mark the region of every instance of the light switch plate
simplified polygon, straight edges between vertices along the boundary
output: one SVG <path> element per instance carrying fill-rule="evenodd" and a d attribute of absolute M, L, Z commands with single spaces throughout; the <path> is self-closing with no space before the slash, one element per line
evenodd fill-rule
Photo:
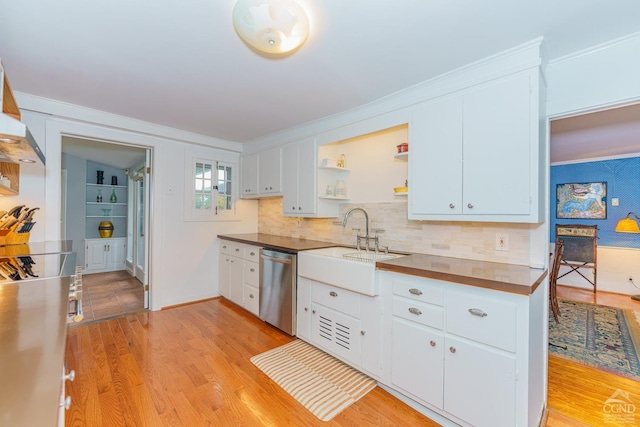
<path fill-rule="evenodd" d="M 611 201 L 612 206 L 619 206 L 619 198 L 612 198 Z"/>

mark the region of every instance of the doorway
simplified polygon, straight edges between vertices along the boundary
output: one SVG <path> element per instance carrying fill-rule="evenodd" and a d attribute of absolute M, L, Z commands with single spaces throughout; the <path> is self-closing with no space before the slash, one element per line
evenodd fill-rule
<path fill-rule="evenodd" d="M 151 177 L 147 172 L 151 156 L 151 149 L 134 145 L 62 136 L 62 171 L 63 183 L 61 221 L 64 238 L 73 242 L 73 247 L 77 254 L 78 262 L 83 268 L 83 299 L 84 323 L 115 317 L 148 309 L 149 305 L 148 245 L 149 203 L 148 184 Z M 109 231 L 103 233 L 103 224 L 108 224 Z"/>

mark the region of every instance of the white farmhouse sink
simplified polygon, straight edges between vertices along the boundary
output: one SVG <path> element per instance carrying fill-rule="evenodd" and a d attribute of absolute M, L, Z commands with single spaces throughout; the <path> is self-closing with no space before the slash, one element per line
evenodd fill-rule
<path fill-rule="evenodd" d="M 403 255 L 358 251 L 352 248 L 338 247 L 323 248 L 298 252 L 298 275 L 306 278 L 370 296 L 379 295 L 379 287 L 375 279 L 375 261 L 397 258 Z"/>

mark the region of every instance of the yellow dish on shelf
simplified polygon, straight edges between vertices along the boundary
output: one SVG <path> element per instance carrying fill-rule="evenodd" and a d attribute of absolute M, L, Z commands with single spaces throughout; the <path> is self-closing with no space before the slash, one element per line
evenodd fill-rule
<path fill-rule="evenodd" d="M 408 187 L 404 186 L 406 187 L 396 187 L 394 188 L 394 192 L 399 193 L 408 192 Z"/>

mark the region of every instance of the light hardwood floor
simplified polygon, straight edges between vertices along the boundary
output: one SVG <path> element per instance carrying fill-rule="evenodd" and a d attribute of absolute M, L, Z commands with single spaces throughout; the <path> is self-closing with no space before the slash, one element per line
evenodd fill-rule
<path fill-rule="evenodd" d="M 548 402 L 549 418 L 546 426 L 553 427 L 603 426 L 607 425 L 618 426 L 635 426 L 640 425 L 640 411 L 633 417 L 634 423 L 622 422 L 616 422 L 615 413 L 612 418 L 606 419 L 607 414 L 604 408 L 605 402 L 618 390 L 629 393 L 631 401 L 640 409 L 640 383 L 632 380 L 549 355 L 548 388 Z M 557 294 L 559 298 L 574 300 L 627 309 L 632 309 L 640 311 L 640 302 L 632 300 L 629 296 L 604 292 L 598 292 L 594 294 L 591 290 L 584 290 L 563 286 L 558 286 Z"/>
<path fill-rule="evenodd" d="M 66 426 L 289 426 L 315 425 L 332 426 L 438 426 L 378 387 L 328 423 L 321 422 L 251 364 L 249 357 L 291 341 L 291 338 L 223 299 L 215 299 L 156 312 L 146 312 L 69 329 L 66 355 L 69 367 L 76 370 L 77 380 L 66 384 L 73 403 L 67 414 Z M 630 392 L 632 401 L 640 403 L 640 384 L 626 379 L 554 357 L 549 358 L 549 390 L 547 427 L 603 426 L 603 402 L 618 389 Z M 566 298 L 588 297 L 579 293 L 575 295 L 559 286 L 559 297 Z M 614 296 L 610 299 L 624 305 L 624 298 Z"/>

